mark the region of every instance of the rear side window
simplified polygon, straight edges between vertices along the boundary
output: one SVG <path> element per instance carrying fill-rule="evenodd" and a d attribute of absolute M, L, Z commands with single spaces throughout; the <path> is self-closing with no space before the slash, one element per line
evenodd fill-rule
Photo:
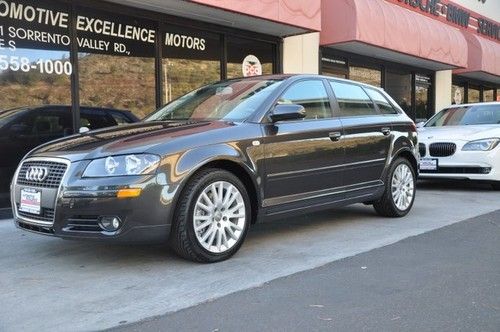
<path fill-rule="evenodd" d="M 374 90 L 375 89 L 366 88 L 365 90 L 373 100 L 378 107 L 381 113 L 384 114 L 399 114 L 396 110 L 390 103 L 384 95 L 378 91 Z"/>
<path fill-rule="evenodd" d="M 306 81 L 301 81 L 294 84 L 284 93 L 278 101 L 279 104 L 295 104 L 303 106 L 306 112 L 306 119 L 315 119 L 332 118 L 332 113 L 329 98 L 323 82 L 319 80 L 310 80 Z"/>
<path fill-rule="evenodd" d="M 355 116 L 376 115 L 378 114 L 373 103 L 365 91 L 360 86 L 344 82 L 330 81 L 331 86 L 339 105 L 340 116 Z"/>

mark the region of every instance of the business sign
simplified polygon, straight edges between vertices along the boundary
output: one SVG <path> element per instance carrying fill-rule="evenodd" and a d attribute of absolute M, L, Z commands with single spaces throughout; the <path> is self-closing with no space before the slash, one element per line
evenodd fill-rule
<path fill-rule="evenodd" d="M 397 4 L 403 7 L 408 8 L 453 26 L 466 30 L 473 30 L 481 35 L 496 41 L 500 41 L 500 23 L 489 19 L 450 1 L 446 0 L 385 0 Z"/>
<path fill-rule="evenodd" d="M 243 77 L 247 77 L 254 76 L 262 75 L 262 66 L 260 61 L 256 56 L 252 55 L 249 55 L 244 58 L 242 65 L 242 69 Z"/>

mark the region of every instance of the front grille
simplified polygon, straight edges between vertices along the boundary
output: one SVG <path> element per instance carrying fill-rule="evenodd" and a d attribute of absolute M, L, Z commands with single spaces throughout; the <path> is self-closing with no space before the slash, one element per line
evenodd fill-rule
<path fill-rule="evenodd" d="M 22 222 L 23 221 L 18 221 L 18 224 L 20 228 L 35 232 L 41 233 L 49 235 L 53 235 L 54 233 L 54 231 L 52 227 L 46 227 L 34 225 Z"/>
<path fill-rule="evenodd" d="M 54 213 L 55 213 L 54 209 L 48 208 L 41 208 L 41 212 L 38 216 L 38 214 L 34 214 L 22 211 L 19 210 L 20 204 L 16 202 L 17 208 L 17 214 L 22 217 L 44 222 L 53 222 L 54 220 Z"/>
<path fill-rule="evenodd" d="M 38 160 L 34 161 L 27 161 L 23 163 L 19 171 L 17 179 L 17 185 L 24 185 L 32 187 L 51 188 L 58 189 L 62 179 L 67 168 L 67 164 L 63 163 L 51 161 L 41 161 Z M 38 166 L 47 167 L 49 171 L 47 178 L 40 182 L 26 179 L 26 173 L 30 166 Z"/>
<path fill-rule="evenodd" d="M 429 145 L 429 154 L 434 157 L 445 157 L 450 156 L 454 154 L 456 150 L 456 144 L 452 143 L 433 143 Z"/>
<path fill-rule="evenodd" d="M 490 167 L 439 167 L 438 171 L 434 170 L 421 170 L 420 173 L 447 174 L 488 174 L 492 171 Z"/>
<path fill-rule="evenodd" d="M 420 157 L 425 157 L 426 155 L 426 147 L 424 143 L 419 143 L 419 151 Z"/>

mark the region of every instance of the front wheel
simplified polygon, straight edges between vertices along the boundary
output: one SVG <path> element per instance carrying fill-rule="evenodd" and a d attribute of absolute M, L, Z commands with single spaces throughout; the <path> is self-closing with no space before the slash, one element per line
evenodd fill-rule
<path fill-rule="evenodd" d="M 198 262 L 218 262 L 228 258 L 238 251 L 246 235 L 251 218 L 250 200 L 245 187 L 239 179 L 231 173 L 218 169 L 207 169 L 196 174 L 189 182 L 183 192 L 178 203 L 172 228 L 170 240 L 171 247 L 181 256 L 187 259 Z"/>
<path fill-rule="evenodd" d="M 500 181 L 496 181 L 498 182 L 495 182 L 491 184 L 494 191 L 495 190 L 500 191 Z"/>
<path fill-rule="evenodd" d="M 415 171 L 409 161 L 404 158 L 397 158 L 392 164 L 389 170 L 385 186 L 385 190 L 383 195 L 380 200 L 375 202 L 373 206 L 378 214 L 387 217 L 404 217 L 411 209 L 414 202 L 416 190 L 416 176 Z"/>

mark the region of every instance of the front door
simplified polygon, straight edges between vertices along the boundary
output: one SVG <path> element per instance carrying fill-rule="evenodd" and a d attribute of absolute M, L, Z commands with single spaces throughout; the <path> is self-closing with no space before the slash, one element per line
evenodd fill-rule
<path fill-rule="evenodd" d="M 300 120 L 284 121 L 264 125 L 264 141 L 266 176 L 264 206 L 271 210 L 287 210 L 304 205 L 310 205 L 320 199 L 332 200 L 341 196 L 340 189 L 343 183 L 341 166 L 344 161 L 344 147 L 338 139 L 342 134 L 342 123 L 337 119 L 333 118 L 331 103 L 324 84 L 321 79 L 303 80 L 295 83 L 288 88 L 279 99 L 278 103 L 300 104 L 306 109 L 306 117 Z"/>

